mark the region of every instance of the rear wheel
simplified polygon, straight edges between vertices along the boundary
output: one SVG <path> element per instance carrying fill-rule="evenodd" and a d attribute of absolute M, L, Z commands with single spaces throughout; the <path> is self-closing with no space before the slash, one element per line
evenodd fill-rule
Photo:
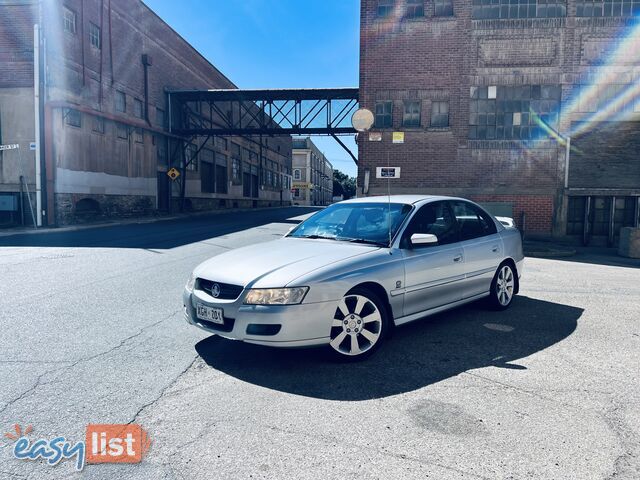
<path fill-rule="evenodd" d="M 495 275 L 491 285 L 491 293 L 489 299 L 492 307 L 499 310 L 503 310 L 509 307 L 515 294 L 515 284 L 516 280 L 514 268 L 508 263 L 506 263 L 501 265 Z"/>
<path fill-rule="evenodd" d="M 330 339 L 330 346 L 334 356 L 343 361 L 355 361 L 363 359 L 371 355 L 381 344 L 387 329 L 388 321 L 386 308 L 380 299 L 367 289 L 356 288 L 344 296 L 339 303 L 333 317 Z"/>

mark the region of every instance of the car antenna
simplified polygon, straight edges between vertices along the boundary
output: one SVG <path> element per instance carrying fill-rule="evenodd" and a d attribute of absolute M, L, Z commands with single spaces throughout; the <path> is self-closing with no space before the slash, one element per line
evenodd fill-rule
<path fill-rule="evenodd" d="M 390 187 L 390 178 L 391 177 L 387 176 L 388 196 L 388 223 L 389 245 L 390 250 L 391 248 L 392 239 L 391 224 L 391 210 Z M 390 158 L 389 151 L 387 151 L 387 167 L 390 167 Z"/>

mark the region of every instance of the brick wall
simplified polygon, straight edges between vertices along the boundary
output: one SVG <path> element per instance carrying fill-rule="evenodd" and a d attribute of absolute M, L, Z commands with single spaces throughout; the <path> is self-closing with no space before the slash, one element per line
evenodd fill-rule
<path fill-rule="evenodd" d="M 33 86 L 33 26 L 36 22 L 36 5 L 22 4 L 18 2 L 10 2 L 6 4 L 0 3 L 0 87 L 26 87 Z"/>
<path fill-rule="evenodd" d="M 611 81 L 633 83 L 637 56 L 620 55 L 613 60 L 617 65 L 601 66 L 612 57 L 608 53 L 621 37 L 629 34 L 634 26 L 631 18 L 576 18 L 575 0 L 568 0 L 567 18 L 545 18 L 473 20 L 471 0 L 453 0 L 453 17 L 433 17 L 433 2 L 425 1 L 425 16 L 417 19 L 403 18 L 404 0 L 396 0 L 396 15 L 389 18 L 377 17 L 377 0 L 363 0 L 361 4 L 360 97 L 362 106 L 374 110 L 376 101 L 393 101 L 393 128 L 383 130 L 383 142 L 368 141 L 368 135 L 360 133 L 358 183 L 363 188 L 366 169 L 370 171 L 369 194 L 386 193 L 386 182 L 375 179 L 375 167 L 388 164 L 402 167 L 402 178 L 391 183 L 394 193 L 430 193 L 466 196 L 474 199 L 499 197 L 513 202 L 517 217 L 523 210 L 527 215 L 527 228 L 539 232 L 560 232 L 566 216 L 563 206 L 565 154 L 563 145 L 550 138 L 540 141 L 498 140 L 470 140 L 470 86 L 557 85 L 563 90 L 559 132 L 571 131 L 572 123 L 586 117 L 580 102 L 582 85 L 591 82 Z M 591 140 L 581 141 L 590 148 L 588 153 L 575 152 L 576 162 L 572 167 L 573 183 L 581 187 L 605 185 L 629 192 L 632 183 L 640 195 L 640 183 L 632 181 L 637 177 L 637 149 L 634 142 L 623 142 L 630 132 L 638 131 L 640 112 L 632 113 L 630 122 L 614 140 L 606 125 L 595 125 L 591 131 Z M 405 100 L 419 100 L 421 105 L 421 127 L 402 128 L 403 104 Z M 432 101 L 449 101 L 449 127 L 429 128 Z M 405 144 L 391 144 L 391 131 L 405 131 Z M 610 149 L 612 140 L 618 147 Z"/>

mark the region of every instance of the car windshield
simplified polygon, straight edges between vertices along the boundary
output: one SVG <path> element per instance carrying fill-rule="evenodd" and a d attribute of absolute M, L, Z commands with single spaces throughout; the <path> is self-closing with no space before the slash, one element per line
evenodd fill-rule
<path fill-rule="evenodd" d="M 394 203 L 375 203 L 342 203 L 333 205 L 317 213 L 296 227 L 288 236 L 302 238 L 322 238 L 347 242 L 369 244 L 383 246 L 389 246 L 389 229 L 391 225 L 391 237 L 395 236 L 403 221 L 411 210 L 411 205 Z"/>

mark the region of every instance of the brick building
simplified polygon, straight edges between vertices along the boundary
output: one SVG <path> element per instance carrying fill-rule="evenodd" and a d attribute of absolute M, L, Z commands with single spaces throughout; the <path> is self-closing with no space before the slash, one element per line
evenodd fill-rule
<path fill-rule="evenodd" d="M 358 183 L 362 194 L 374 195 L 386 193 L 386 184 L 375 178 L 375 167 L 388 164 L 402 166 L 402 178 L 392 183 L 393 192 L 450 194 L 472 198 L 499 214 L 512 215 L 529 235 L 583 238 L 595 244 L 616 243 L 619 227 L 637 225 L 640 212 L 640 104 L 637 100 L 640 57 L 637 46 L 640 31 L 632 15 L 640 10 L 638 0 L 623 0 L 616 3 L 600 0 L 362 0 L 361 5 L 360 104 L 375 113 L 374 135 L 360 134 Z M 392 144 L 392 131 L 405 131 L 405 143 Z M 565 137 L 570 137 L 569 168 Z"/>
<path fill-rule="evenodd" d="M 293 150 L 292 165 L 292 179 L 293 203 L 300 205 L 313 205 L 326 206 L 332 202 L 333 194 L 333 166 L 326 157 L 317 147 L 309 137 L 305 138 L 294 138 L 292 145 Z"/>
<path fill-rule="evenodd" d="M 262 139 L 262 159 L 257 138 L 239 138 L 185 139 L 171 136 L 168 131 L 167 89 L 237 88 L 229 80 L 143 3 L 137 0 L 74 0 L 56 1 L 0 0 L 0 144 L 20 143 L 21 149 L 0 153 L 0 224 L 29 222 L 28 200 L 30 196 L 36 212 L 43 212 L 42 224 L 64 224 L 98 216 L 138 215 L 177 207 L 183 179 L 187 208 L 206 209 L 273 206 L 290 201 L 291 138 L 285 136 Z M 172 182 L 165 173 L 173 166 L 184 170 L 178 181 Z M 34 24 L 39 24 L 41 43 L 34 43 Z M 35 205 L 39 188 L 42 192 L 39 210 Z M 29 149 L 30 142 L 36 142 L 35 151 Z"/>

